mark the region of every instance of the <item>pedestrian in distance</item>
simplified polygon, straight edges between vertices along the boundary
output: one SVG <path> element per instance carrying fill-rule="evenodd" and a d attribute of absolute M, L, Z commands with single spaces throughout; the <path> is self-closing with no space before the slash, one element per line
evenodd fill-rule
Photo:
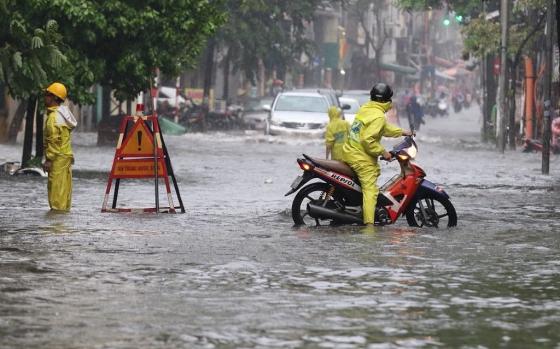
<path fill-rule="evenodd" d="M 329 159 L 329 157 L 333 160 L 342 161 L 342 148 L 348 137 L 349 127 L 350 127 L 349 123 L 342 118 L 341 110 L 337 107 L 333 106 L 328 109 L 329 122 L 327 126 L 325 135 L 326 155 L 326 159 Z"/>
<path fill-rule="evenodd" d="M 342 149 L 343 159 L 353 170 L 360 180 L 363 196 L 363 224 L 368 225 L 373 225 L 377 198 L 379 191 L 376 183 L 380 173 L 380 167 L 377 159 L 381 156 L 386 160 L 390 160 L 392 156 L 383 146 L 380 141 L 383 136 L 396 138 L 403 136 L 411 136 L 413 132 L 404 130 L 387 122 L 384 114 L 391 109 L 393 92 L 390 86 L 383 83 L 376 83 L 370 91 L 370 101 L 361 106 L 350 129 L 349 136 Z"/>
<path fill-rule="evenodd" d="M 47 116 L 44 128 L 44 146 L 45 160 L 43 164 L 44 170 L 48 172 L 48 184 L 47 184 L 49 207 L 54 211 L 60 211 L 65 212 L 69 211 L 71 207 L 72 185 L 72 172 L 71 167 L 74 162 L 74 158 L 71 145 L 71 132 L 76 127 L 77 123 L 76 119 L 67 106 L 63 105 L 67 95 L 67 90 L 65 86 L 58 82 L 53 82 L 44 92 L 44 100 L 47 111 Z"/>
<path fill-rule="evenodd" d="M 423 108 L 418 102 L 416 96 L 412 96 L 407 106 L 406 107 L 410 128 L 415 130 L 419 130 L 421 125 L 425 123 L 424 118 L 424 113 Z"/>

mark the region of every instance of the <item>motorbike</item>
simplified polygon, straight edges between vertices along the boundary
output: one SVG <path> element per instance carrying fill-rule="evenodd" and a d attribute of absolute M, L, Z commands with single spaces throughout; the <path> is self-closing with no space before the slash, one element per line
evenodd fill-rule
<path fill-rule="evenodd" d="M 437 108 L 437 114 L 441 116 L 447 116 L 448 114 L 448 105 L 445 99 L 441 99 L 438 101 Z"/>
<path fill-rule="evenodd" d="M 210 129 L 215 130 L 223 130 L 242 129 L 243 127 L 242 117 L 243 109 L 241 106 L 234 105 L 230 105 L 223 111 L 219 111 L 209 112 L 207 116 L 208 125 Z"/>
<path fill-rule="evenodd" d="M 543 148 L 543 142 L 537 139 L 524 139 L 523 142 L 523 147 L 522 151 L 526 153 L 535 152 L 541 152 L 542 154 Z M 557 142 L 551 142 L 550 147 L 550 151 L 554 154 L 559 154 L 560 152 L 560 144 Z"/>
<path fill-rule="evenodd" d="M 464 96 L 461 94 L 457 94 L 452 97 L 452 101 L 453 107 L 455 113 L 459 113 L 461 110 L 463 106 L 464 100 Z"/>
<path fill-rule="evenodd" d="M 551 134 L 550 151 L 554 154 L 560 154 L 560 117 L 557 117 L 552 120 L 551 125 Z M 527 138 L 523 140 L 523 152 L 541 152 L 542 154 L 543 148 L 543 144 L 541 140 Z"/>
<path fill-rule="evenodd" d="M 303 153 L 303 158 L 298 158 L 297 162 L 303 173 L 294 180 L 285 196 L 298 192 L 293 200 L 291 214 L 295 225 L 321 225 L 322 221 L 331 224 L 363 224 L 362 193 L 359 180 L 350 167 L 344 162 L 314 158 Z M 427 180 L 424 170 L 412 162 L 417 153 L 417 146 L 412 136 L 408 136 L 390 151 L 392 158 L 397 160 L 400 166 L 400 173 L 395 175 L 380 187 L 375 210 L 375 225 L 383 225 L 395 223 L 400 216 L 405 216 L 409 226 L 420 227 L 438 227 L 443 226 L 452 227 L 457 225 L 457 215 L 449 196 L 442 187 Z M 319 182 L 306 183 L 317 178 Z"/>

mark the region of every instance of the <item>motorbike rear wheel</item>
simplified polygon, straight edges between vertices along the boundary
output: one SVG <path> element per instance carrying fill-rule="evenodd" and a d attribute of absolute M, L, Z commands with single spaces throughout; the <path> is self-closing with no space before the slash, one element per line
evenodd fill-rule
<path fill-rule="evenodd" d="M 457 225 L 457 217 L 455 209 L 449 199 L 437 196 L 433 194 L 427 194 L 426 196 L 419 198 L 412 202 L 406 212 L 406 218 L 409 226 L 420 227 L 433 227 L 437 228 L 444 225 L 448 227 L 453 227 Z"/>
<path fill-rule="evenodd" d="M 326 193 L 331 186 L 326 183 L 312 183 L 302 188 L 296 195 L 292 203 L 292 218 L 296 226 L 297 225 L 320 225 L 319 220 L 310 216 L 307 210 L 307 205 L 309 202 L 320 205 L 324 205 L 330 201 L 332 201 L 332 198 L 326 198 Z"/>

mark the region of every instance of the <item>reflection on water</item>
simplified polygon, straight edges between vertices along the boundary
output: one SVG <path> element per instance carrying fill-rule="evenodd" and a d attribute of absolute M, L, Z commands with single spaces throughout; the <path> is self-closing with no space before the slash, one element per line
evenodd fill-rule
<path fill-rule="evenodd" d="M 292 179 L 300 172 L 294 159 L 301 153 L 323 154 L 322 141 L 252 140 L 250 135 L 219 135 L 225 142 L 215 143 L 215 136 L 193 135 L 166 138 L 188 213 L 181 215 L 103 214 L 99 212 L 114 149 L 103 147 L 92 153 L 87 134 L 81 144 L 78 133 L 73 209 L 69 214 L 47 214 L 46 182 L 39 178 L 0 177 L 0 188 L 9 193 L 0 199 L 0 348 L 234 348 L 245 347 L 318 348 L 515 347 L 556 348 L 559 344 L 558 324 L 560 320 L 559 213 L 555 177 L 539 176 L 534 155 L 515 153 L 499 155 L 482 147 L 460 147 L 472 143 L 433 137 L 429 133 L 419 139 L 419 162 L 435 182 L 445 183 L 459 214 L 459 227 L 441 230 L 408 228 L 404 219 L 394 226 L 367 228 L 352 226 L 293 227 L 289 211 L 292 197 L 283 197 Z M 138 206 L 154 203 L 152 183 L 122 181 L 122 204 Z M 16 152 L 16 148 L 0 146 L 0 159 Z M 550 173 L 560 173 L 560 167 L 554 162 Z M 383 168 L 384 175 L 392 176 L 391 165 Z M 515 160 L 517 171 L 506 171 Z"/>

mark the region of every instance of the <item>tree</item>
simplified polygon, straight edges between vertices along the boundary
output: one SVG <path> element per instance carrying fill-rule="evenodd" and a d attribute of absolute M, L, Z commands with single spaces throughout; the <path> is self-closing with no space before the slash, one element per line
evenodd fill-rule
<path fill-rule="evenodd" d="M 173 76 L 193 65 L 206 37 L 213 33 L 224 19 L 220 1 L 176 0 L 161 1 L 147 0 L 71 0 L 0 0 L 0 39 L 4 46 L 0 48 L 0 81 L 6 85 L 11 96 L 24 100 L 37 94 L 50 82 L 57 80 L 68 86 L 70 99 L 79 104 L 92 103 L 91 86 L 100 83 L 114 90 L 117 98 L 121 100 L 131 99 L 141 91 L 149 88 L 154 68 L 159 67 L 163 73 Z M 15 129 L 19 128 L 17 121 Z"/>
<path fill-rule="evenodd" d="M 227 22 L 219 31 L 217 37 L 219 45 L 228 49 L 228 55 L 235 67 L 243 72 L 254 84 L 260 60 L 264 63 L 265 68 L 278 70 L 281 79 L 288 68 L 296 68 L 302 53 L 310 55 L 314 52 L 314 45 L 306 36 L 306 26 L 313 20 L 315 12 L 324 2 L 320 0 L 308 0 L 296 1 L 274 0 L 267 1 L 259 0 L 228 0 L 226 6 L 228 14 Z M 337 2 L 332 0 L 326 3 Z"/>
<path fill-rule="evenodd" d="M 358 0 L 353 4 L 351 13 L 358 21 L 365 33 L 365 40 L 366 50 L 365 57 L 370 57 L 369 53 L 370 49 L 373 49 L 375 58 L 374 64 L 374 68 L 372 72 L 373 76 L 379 76 L 382 52 L 386 41 L 389 37 L 387 30 L 386 20 L 383 18 L 386 5 L 384 0 Z M 373 20 L 369 24 L 368 15 L 368 14 L 373 13 Z"/>
<path fill-rule="evenodd" d="M 155 67 L 159 68 L 164 75 L 177 76 L 181 71 L 193 66 L 207 37 L 213 33 L 224 20 L 221 1 L 179 0 L 158 1 L 150 0 L 84 0 L 78 1 L 51 0 L 39 2 L 46 4 L 44 10 L 60 23 L 65 40 L 75 55 L 70 57 L 70 62 L 87 75 L 92 75 L 95 81 L 113 89 L 118 100 L 132 99 L 141 91 L 149 88 Z M 83 74 L 74 75 L 75 83 L 82 85 Z"/>
<path fill-rule="evenodd" d="M 438 9 L 447 6 L 448 11 L 453 11 L 462 16 L 465 53 L 484 60 L 488 55 L 497 53 L 500 47 L 499 22 L 485 19 L 486 14 L 481 2 L 472 0 L 456 0 L 445 2 L 437 0 L 398 0 L 402 7 L 414 10 L 428 9 L 430 5 Z M 515 81 L 520 59 L 523 55 L 531 55 L 535 53 L 530 51 L 533 40 L 543 33 L 543 15 L 546 10 L 546 3 L 541 0 L 524 0 L 516 2 L 513 11 L 513 17 L 509 28 L 510 38 L 507 50 L 510 56 L 511 68 L 509 72 L 510 80 Z M 509 93 L 508 98 L 510 126 L 510 147 L 514 148 L 514 129 L 515 101 L 515 83 L 508 89 Z M 527 21 L 528 14 L 530 11 L 536 12 L 536 21 Z"/>

